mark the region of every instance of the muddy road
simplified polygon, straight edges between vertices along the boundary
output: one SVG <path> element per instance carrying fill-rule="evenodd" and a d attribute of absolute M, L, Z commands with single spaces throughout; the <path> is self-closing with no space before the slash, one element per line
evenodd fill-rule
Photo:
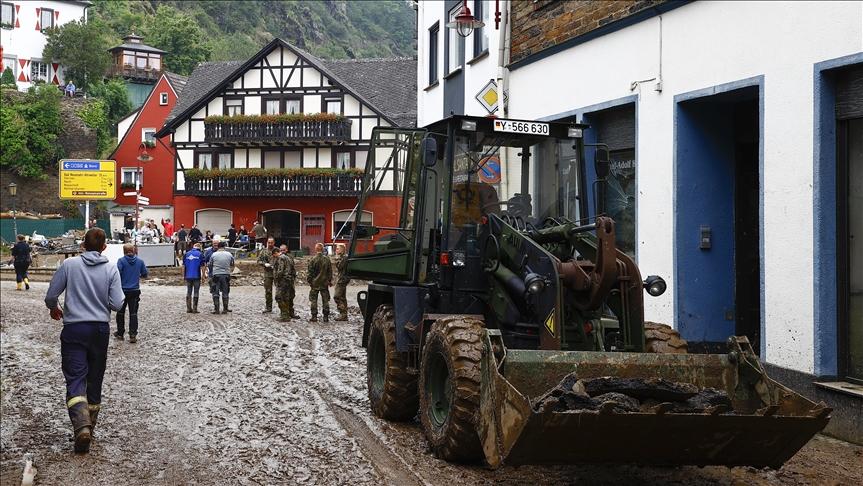
<path fill-rule="evenodd" d="M 111 339 L 102 410 L 95 441 L 88 455 L 73 455 L 69 422 L 64 407 L 64 388 L 59 355 L 59 324 L 49 319 L 42 300 L 48 284 L 35 282 L 30 292 L 17 292 L 10 281 L 3 281 L 0 304 L 0 354 L 2 369 L 0 483 L 12 485 L 20 481 L 23 454 L 32 452 L 38 472 L 36 484 L 172 485 L 199 484 L 352 484 L 444 485 L 461 484 L 656 484 L 863 484 L 863 448 L 818 436 L 780 471 L 712 467 L 656 468 L 625 466 L 505 467 L 493 472 L 478 466 L 450 465 L 435 459 L 427 449 L 418 422 L 391 425 L 370 415 L 365 388 L 365 352 L 359 345 L 361 325 L 356 307 L 348 323 L 277 322 L 276 314 L 259 314 L 263 304 L 262 289 L 248 286 L 231 289 L 233 314 L 210 316 L 211 303 L 202 295 L 202 314 L 186 315 L 182 287 L 149 285 L 143 286 L 138 344 Z M 307 287 L 299 287 L 297 309 L 304 318 L 308 316 Z M 359 287 L 348 289 L 351 303 Z"/>

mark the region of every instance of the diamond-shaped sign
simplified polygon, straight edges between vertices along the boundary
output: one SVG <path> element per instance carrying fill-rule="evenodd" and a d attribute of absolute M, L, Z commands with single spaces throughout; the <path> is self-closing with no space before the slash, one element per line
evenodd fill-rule
<path fill-rule="evenodd" d="M 496 112 L 498 108 L 498 102 L 499 98 L 498 94 L 497 85 L 494 79 L 491 79 L 477 94 L 475 98 L 486 110 L 490 115 Z"/>

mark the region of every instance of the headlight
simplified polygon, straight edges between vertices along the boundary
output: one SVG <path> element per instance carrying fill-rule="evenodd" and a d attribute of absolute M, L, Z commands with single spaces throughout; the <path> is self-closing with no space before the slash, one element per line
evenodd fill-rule
<path fill-rule="evenodd" d="M 665 281 L 659 276 L 653 275 L 647 277 L 643 283 L 644 287 L 651 296 L 657 297 L 662 295 L 666 291 L 667 285 Z"/>
<path fill-rule="evenodd" d="M 545 288 L 546 285 L 544 280 L 541 276 L 531 273 L 526 276 L 524 281 L 527 292 L 534 295 L 541 293 Z"/>

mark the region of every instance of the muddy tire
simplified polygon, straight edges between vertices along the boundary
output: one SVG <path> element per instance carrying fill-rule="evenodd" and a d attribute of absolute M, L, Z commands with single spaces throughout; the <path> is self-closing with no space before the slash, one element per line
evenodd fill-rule
<path fill-rule="evenodd" d="M 418 407 L 417 375 L 408 372 L 407 353 L 396 352 L 394 313 L 391 305 L 381 305 L 376 310 L 371 323 L 367 351 L 367 377 L 368 395 L 373 413 L 380 418 L 392 421 L 407 421 L 415 417 Z"/>
<path fill-rule="evenodd" d="M 481 445 L 476 427 L 479 411 L 483 322 L 461 317 L 451 317 L 436 321 L 427 335 L 423 352 L 420 376 L 420 419 L 429 444 L 437 457 L 451 462 L 473 462 L 483 457 Z"/>
<path fill-rule="evenodd" d="M 679 333 L 668 325 L 650 322 L 645 322 L 645 351 L 649 353 L 684 354 L 688 354 L 688 344 L 686 340 L 682 339 Z"/>

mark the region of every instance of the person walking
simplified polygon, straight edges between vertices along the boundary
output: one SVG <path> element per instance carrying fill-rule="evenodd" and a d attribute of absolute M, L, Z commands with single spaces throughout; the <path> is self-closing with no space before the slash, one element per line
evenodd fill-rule
<path fill-rule="evenodd" d="M 183 223 L 182 225 L 181 223 L 179 231 L 175 234 L 176 238 L 176 246 L 175 251 L 177 252 L 178 258 L 182 259 L 187 249 L 187 244 L 188 234 Z"/>
<path fill-rule="evenodd" d="M 232 312 L 229 306 L 229 298 L 231 273 L 235 264 L 234 258 L 229 252 L 225 250 L 226 244 L 224 241 L 219 241 L 215 250 L 209 258 L 209 271 L 212 283 L 211 286 L 214 304 L 214 309 L 213 314 L 219 314 L 219 296 L 221 296 L 223 308 L 221 313 L 225 314 Z"/>
<path fill-rule="evenodd" d="M 140 299 L 140 278 L 149 276 L 145 262 L 137 257 L 137 248 L 131 244 L 125 244 L 123 248 L 124 256 L 118 260 L 117 265 L 121 278 L 121 284 L 125 300 L 116 316 L 117 328 L 114 336 L 123 341 L 125 332 L 125 311 L 128 306 L 129 312 L 129 343 L 136 343 L 138 331 L 138 311 Z"/>
<path fill-rule="evenodd" d="M 208 278 L 210 293 L 212 294 L 214 291 L 215 280 L 212 278 L 212 274 L 210 270 L 210 259 L 212 255 L 218 248 L 219 239 L 217 237 L 208 248 L 206 248 L 203 252 L 201 263 L 205 269 L 204 274 Z M 201 243 L 203 248 L 204 243 Z"/>
<path fill-rule="evenodd" d="M 237 239 L 237 231 L 234 224 L 232 223 L 229 228 L 228 233 L 227 231 L 228 243 L 228 247 L 234 247 L 235 244 Z"/>
<path fill-rule="evenodd" d="M 257 262 L 263 266 L 264 274 L 265 308 L 261 313 L 271 313 L 272 311 L 274 276 L 274 266 L 276 262 L 273 254 L 275 243 L 273 238 L 266 239 L 266 247 L 261 250 Z"/>
<path fill-rule="evenodd" d="M 17 235 L 17 241 L 11 251 L 12 260 L 16 275 L 16 290 L 22 290 L 22 283 L 26 291 L 30 289 L 28 270 L 32 260 L 31 254 L 32 250 L 26 241 L 24 235 Z"/>
<path fill-rule="evenodd" d="M 274 279 L 277 287 L 276 298 L 280 311 L 280 320 L 286 322 L 299 317 L 294 311 L 295 283 L 296 275 L 295 263 L 293 258 L 288 250 L 287 245 L 282 245 L 278 250 L 278 256 L 274 272 Z"/>
<path fill-rule="evenodd" d="M 332 285 L 332 266 L 329 258 L 323 254 L 323 244 L 318 242 L 315 246 L 316 256 L 309 262 L 307 280 L 311 288 L 309 296 L 311 311 L 311 322 L 317 322 L 318 308 L 318 293 L 322 299 L 323 322 L 329 322 L 329 315 L 330 309 L 329 305 L 330 297 L 328 286 Z"/>
<path fill-rule="evenodd" d="M 253 225 L 252 232 L 257 243 L 259 243 L 263 246 L 266 242 L 268 238 L 267 234 L 267 230 L 263 224 L 257 221 L 255 221 Z"/>
<path fill-rule="evenodd" d="M 336 265 L 337 275 L 333 299 L 336 305 L 339 314 L 334 321 L 348 321 L 348 308 L 346 294 L 346 288 L 350 281 L 347 275 L 347 258 L 345 245 L 340 243 L 336 247 Z"/>
<path fill-rule="evenodd" d="M 107 249 L 105 232 L 99 228 L 92 228 L 85 233 L 82 255 L 64 260 L 57 269 L 50 283 L 45 299 L 45 303 L 53 320 L 63 320 L 63 329 L 60 336 L 62 368 L 66 384 L 66 405 L 73 427 L 75 452 L 88 452 L 101 405 L 101 392 L 107 357 L 108 342 L 110 337 L 110 312 L 121 309 L 124 297 L 119 269 L 100 253 Z M 58 306 L 60 295 L 65 292 L 65 299 L 62 309 Z"/>
<path fill-rule="evenodd" d="M 186 301 L 187 307 L 187 313 L 198 313 L 198 306 L 200 286 L 204 271 L 204 267 L 202 263 L 201 243 L 197 243 L 183 256 L 182 267 L 187 289 Z"/>

